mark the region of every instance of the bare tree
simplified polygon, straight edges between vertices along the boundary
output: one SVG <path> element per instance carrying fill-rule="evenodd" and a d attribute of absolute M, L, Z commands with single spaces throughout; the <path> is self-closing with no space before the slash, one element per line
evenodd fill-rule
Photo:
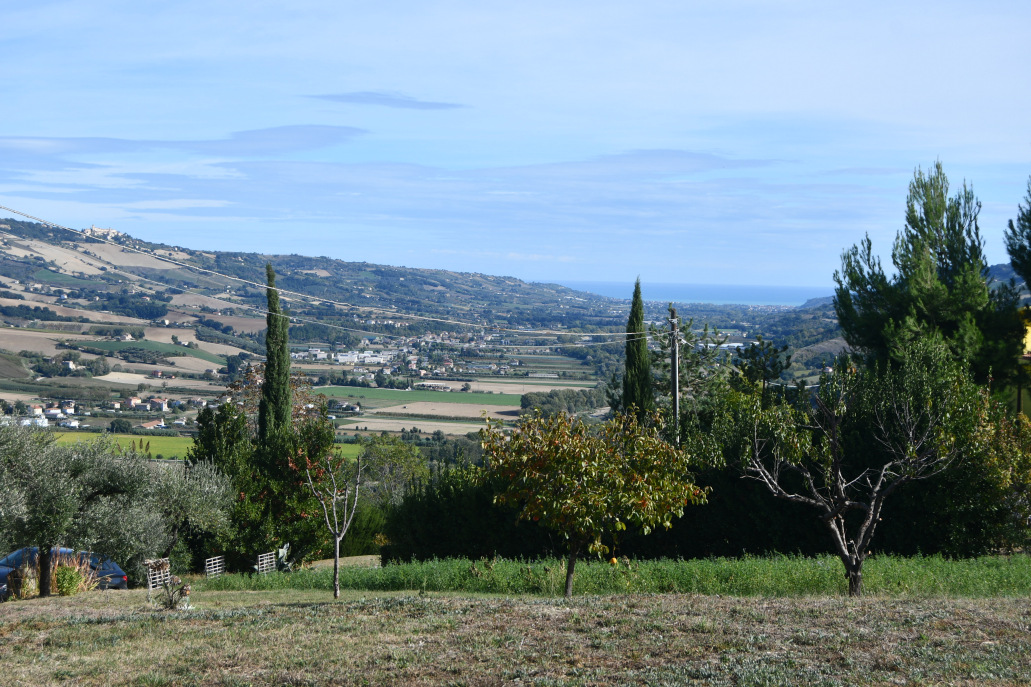
<path fill-rule="evenodd" d="M 862 594 L 862 568 L 881 517 L 885 500 L 903 484 L 932 477 L 947 469 L 970 444 L 984 415 L 988 397 L 962 375 L 941 348 L 923 344 L 905 350 L 902 361 L 860 371 L 846 361 L 839 364 L 833 374 L 825 375 L 810 405 L 799 409 L 782 403 L 764 407 L 761 398 L 755 398 L 748 414 L 749 448 L 745 473 L 763 483 L 774 496 L 816 508 L 831 536 L 835 550 L 844 566 L 850 597 Z"/>
<path fill-rule="evenodd" d="M 334 541 L 334 566 L 333 571 L 334 599 L 340 597 L 339 569 L 340 545 L 355 517 L 362 483 L 363 460 L 361 455 L 352 461 L 331 450 L 323 450 L 318 453 L 317 457 L 308 457 L 305 462 L 305 475 L 307 485 L 322 507 L 325 523 Z"/>

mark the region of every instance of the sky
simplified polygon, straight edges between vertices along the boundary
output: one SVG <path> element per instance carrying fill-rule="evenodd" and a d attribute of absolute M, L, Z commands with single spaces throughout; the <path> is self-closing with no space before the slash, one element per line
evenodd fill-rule
<path fill-rule="evenodd" d="M 585 281 L 830 286 L 842 251 L 868 235 L 885 259 L 903 222 L 907 189 L 915 169 L 941 161 L 955 189 L 970 183 L 983 205 L 980 224 L 989 263 L 1007 262 L 1001 234 L 1027 193 L 1031 167 L 1031 43 L 1026 40 L 1031 4 L 1023 1 L 834 3 L 785 0 L 673 0 L 354 2 L 40 0 L 4 4 L 0 46 L 0 204 L 75 228 L 110 227 L 150 241 L 201 249 L 321 255 L 347 260 L 507 275 L 540 282 Z"/>

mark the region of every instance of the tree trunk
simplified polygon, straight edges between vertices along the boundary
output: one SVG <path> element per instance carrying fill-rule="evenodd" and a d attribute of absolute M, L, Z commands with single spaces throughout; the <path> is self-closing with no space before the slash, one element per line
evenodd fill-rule
<path fill-rule="evenodd" d="M 45 546 L 40 546 L 38 550 L 38 588 L 40 598 L 49 597 L 51 593 L 52 548 L 49 545 Z"/>
<path fill-rule="evenodd" d="M 846 577 L 848 580 L 848 592 L 850 597 L 860 597 L 862 594 L 862 571 L 863 559 L 858 559 L 851 562 L 845 562 L 846 572 Z"/>
<path fill-rule="evenodd" d="M 340 549 L 340 543 L 342 536 L 335 535 L 334 564 L 333 578 L 334 590 L 334 599 L 339 599 L 340 595 L 339 569 Z"/>
<path fill-rule="evenodd" d="M 578 553 L 579 545 L 571 543 L 569 556 L 567 565 L 565 589 L 564 598 L 570 599 L 572 595 L 573 585 L 573 576 Z"/>

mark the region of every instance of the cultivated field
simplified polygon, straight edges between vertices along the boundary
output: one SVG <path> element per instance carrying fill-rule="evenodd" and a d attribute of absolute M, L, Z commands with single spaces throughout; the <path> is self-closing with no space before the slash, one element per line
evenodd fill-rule
<path fill-rule="evenodd" d="M 459 436 L 478 431 L 484 427 L 484 422 L 471 422 L 431 420 L 420 418 L 403 419 L 393 418 L 381 418 L 373 416 L 364 416 L 356 419 L 348 419 L 337 422 L 337 430 L 348 433 L 363 432 L 367 427 L 370 434 L 377 434 L 383 431 L 392 432 L 399 432 L 403 429 L 410 429 L 416 426 L 421 432 L 430 433 L 441 431 L 446 435 Z"/>
<path fill-rule="evenodd" d="M 151 456 L 155 457 L 159 455 L 166 459 L 177 458 L 185 458 L 187 451 L 193 444 L 193 439 L 188 437 L 153 436 L 81 432 L 54 432 L 56 441 L 61 444 L 70 444 L 93 441 L 100 437 L 114 441 L 124 451 L 128 450 L 135 444 L 138 450 L 141 445 L 146 448 L 148 444 Z M 358 455 L 362 447 L 357 444 L 338 444 L 334 446 L 334 451 L 343 455 L 353 457 Z"/>
<path fill-rule="evenodd" d="M 532 684 L 549 685 L 708 684 L 745 685 L 1026 684 L 1031 671 L 1031 640 L 1026 599 L 939 599 L 743 598 L 684 595 L 580 597 L 570 602 L 549 598 L 358 592 L 347 592 L 335 603 L 326 591 L 279 590 L 270 592 L 195 592 L 192 611 L 155 611 L 142 591 L 109 592 L 0 604 L 0 656 L 7 684 L 162 685 L 477 685 Z"/>
<path fill-rule="evenodd" d="M 70 444 L 93 441 L 101 437 L 112 440 L 124 451 L 128 451 L 134 443 L 137 447 L 149 445 L 151 456 L 155 457 L 160 454 L 165 458 L 185 458 L 186 452 L 193 442 L 192 438 L 186 437 L 154 436 L 80 432 L 55 432 L 54 435 L 57 442 L 61 444 Z"/>
<path fill-rule="evenodd" d="M 474 405 L 455 403 L 438 403 L 421 401 L 400 405 L 378 408 L 370 412 L 370 416 L 379 415 L 411 415 L 452 417 L 466 419 L 482 419 L 485 412 L 488 417 L 501 420 L 513 420 L 518 418 L 520 406 L 491 406 L 487 408 L 480 408 Z"/>
<path fill-rule="evenodd" d="M 539 382 L 529 381 L 524 377 L 517 380 L 507 381 L 482 381 L 478 380 L 470 383 L 473 391 L 480 391 L 493 393 L 514 394 L 521 394 L 535 392 L 547 392 L 552 390 L 571 389 L 592 389 L 596 384 L 581 382 L 558 382 L 554 380 L 540 380 Z"/>
<path fill-rule="evenodd" d="M 226 300 L 205 295 L 188 293 L 173 295 L 171 303 L 177 306 L 210 307 L 217 310 L 223 308 L 232 306 L 232 303 Z"/>
<path fill-rule="evenodd" d="M 54 262 L 62 269 L 71 272 L 81 272 L 88 275 L 101 274 L 97 260 L 72 249 L 32 239 L 12 238 L 10 250 L 16 255 L 20 256 L 40 255 L 49 262 Z"/>
<path fill-rule="evenodd" d="M 454 391 L 450 392 L 419 390 L 410 391 L 387 389 L 351 387 L 346 386 L 338 387 L 319 387 L 317 391 L 331 398 L 347 399 L 353 402 L 360 402 L 362 406 L 381 407 L 423 401 L 433 403 L 464 404 L 478 405 L 483 407 L 498 406 L 519 406 L 521 398 L 520 394 L 478 394 Z"/>
<path fill-rule="evenodd" d="M 86 336 L 54 331 L 33 331 L 17 328 L 6 328 L 0 328 L 0 349 L 16 352 L 24 350 L 38 352 L 43 355 L 56 355 L 59 351 L 55 343 L 60 340 L 68 340 L 82 343 L 92 341 L 95 337 Z"/>
<path fill-rule="evenodd" d="M 138 325 L 145 324 L 147 321 L 136 318 L 95 311 L 66 307 L 50 302 L 35 298 L 30 296 L 25 300 L 0 298 L 0 305 L 7 306 L 13 306 L 24 305 L 32 307 L 38 306 L 48 308 L 59 316 L 74 317 L 85 317 L 94 323 L 103 324 L 115 324 Z"/>
<path fill-rule="evenodd" d="M 140 341 L 95 341 L 86 345 L 101 350 L 115 352 L 130 348 L 136 348 L 165 354 L 173 356 L 190 356 L 202 359 L 210 364 L 225 365 L 225 360 L 213 353 L 200 349 L 194 349 L 169 343 L 146 340 Z"/>
<path fill-rule="evenodd" d="M 89 244 L 87 249 L 109 263 L 120 266 L 139 267 L 158 269 L 173 269 L 175 266 L 150 256 L 114 245 L 101 243 L 102 244 Z"/>
<path fill-rule="evenodd" d="M 141 383 L 145 383 L 152 386 L 159 385 L 164 380 L 145 374 L 130 372 L 112 372 L 106 375 L 95 377 L 94 379 L 104 382 L 130 385 L 135 386 Z M 187 388 L 209 393 L 220 393 L 226 388 L 223 384 L 208 382 L 210 381 L 177 378 L 168 382 L 176 387 Z M 149 366 L 141 364 L 132 364 L 133 368 L 145 369 L 146 368 L 157 369 L 174 374 L 178 371 L 186 368 L 163 366 Z M 201 367 L 210 368 L 210 364 L 195 358 L 189 358 L 190 361 L 198 361 Z"/>

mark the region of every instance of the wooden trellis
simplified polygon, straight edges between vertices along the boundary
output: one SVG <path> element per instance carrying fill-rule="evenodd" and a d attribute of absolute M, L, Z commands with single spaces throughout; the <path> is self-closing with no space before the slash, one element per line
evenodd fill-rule
<path fill-rule="evenodd" d="M 204 567 L 206 578 L 216 578 L 221 576 L 225 571 L 225 564 L 223 556 L 217 556 L 206 559 Z"/>

